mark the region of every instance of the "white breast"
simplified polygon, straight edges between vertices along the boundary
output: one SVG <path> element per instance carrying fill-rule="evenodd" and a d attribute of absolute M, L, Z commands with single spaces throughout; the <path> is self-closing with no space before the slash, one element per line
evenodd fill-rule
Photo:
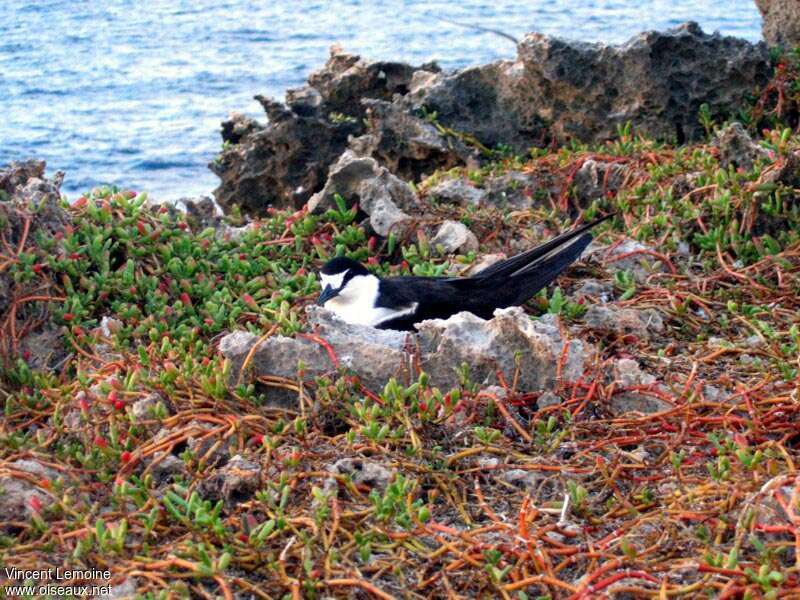
<path fill-rule="evenodd" d="M 417 303 L 398 309 L 375 306 L 378 296 L 380 280 L 373 275 L 360 275 L 350 279 L 338 295 L 325 303 L 325 308 L 330 309 L 347 323 L 371 326 L 375 327 L 386 321 L 413 313 L 417 307 Z"/>

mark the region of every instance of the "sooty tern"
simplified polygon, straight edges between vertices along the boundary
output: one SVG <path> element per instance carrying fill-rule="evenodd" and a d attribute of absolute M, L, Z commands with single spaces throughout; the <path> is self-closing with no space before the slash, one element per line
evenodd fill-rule
<path fill-rule="evenodd" d="M 577 259 L 592 240 L 590 229 L 611 216 L 609 215 L 580 226 L 532 249 L 494 264 L 471 277 L 455 278 L 408 276 L 404 277 L 380 278 L 371 273 L 360 263 L 345 257 L 334 258 L 324 265 L 320 273 L 321 292 L 317 303 L 331 310 L 347 323 L 372 326 L 383 329 L 412 330 L 414 324 L 427 319 L 445 318 L 462 311 L 467 311 L 486 319 L 491 318 L 495 309 L 522 304 L 555 279 L 566 267 Z"/>

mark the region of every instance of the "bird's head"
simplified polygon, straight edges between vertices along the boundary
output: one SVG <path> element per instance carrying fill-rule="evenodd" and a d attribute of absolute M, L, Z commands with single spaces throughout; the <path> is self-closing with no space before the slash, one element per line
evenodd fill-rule
<path fill-rule="evenodd" d="M 320 283 L 322 290 L 316 304 L 323 306 L 332 299 L 339 297 L 343 300 L 347 299 L 350 288 L 356 294 L 359 281 L 363 281 L 364 277 L 374 277 L 365 267 L 356 261 L 345 257 L 337 257 L 327 262 L 320 271 Z"/>

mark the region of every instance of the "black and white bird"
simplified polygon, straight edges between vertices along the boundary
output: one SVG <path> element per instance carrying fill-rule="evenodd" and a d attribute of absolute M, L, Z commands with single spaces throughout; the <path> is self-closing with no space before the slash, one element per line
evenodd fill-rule
<path fill-rule="evenodd" d="M 345 257 L 337 257 L 326 263 L 320 271 L 320 282 L 322 290 L 317 303 L 331 310 L 347 323 L 365 325 L 383 329 L 412 330 L 414 324 L 427 319 L 445 318 L 462 311 L 468 311 L 482 318 L 491 318 L 495 309 L 521 305 L 550 283 L 569 265 L 577 259 L 592 240 L 590 229 L 611 216 L 611 214 L 580 226 L 534 248 L 494 264 L 472 276 L 451 278 L 407 276 L 403 277 L 381 278 L 371 273 L 360 263 Z"/>

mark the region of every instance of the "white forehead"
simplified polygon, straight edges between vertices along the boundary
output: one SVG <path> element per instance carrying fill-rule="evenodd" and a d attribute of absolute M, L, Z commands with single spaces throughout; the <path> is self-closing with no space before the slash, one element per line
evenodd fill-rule
<path fill-rule="evenodd" d="M 343 271 L 343 272 L 331 275 L 320 274 L 321 283 L 321 287 L 324 289 L 327 285 L 330 285 L 332 289 L 339 289 L 342 285 L 345 276 L 348 270 Z"/>

